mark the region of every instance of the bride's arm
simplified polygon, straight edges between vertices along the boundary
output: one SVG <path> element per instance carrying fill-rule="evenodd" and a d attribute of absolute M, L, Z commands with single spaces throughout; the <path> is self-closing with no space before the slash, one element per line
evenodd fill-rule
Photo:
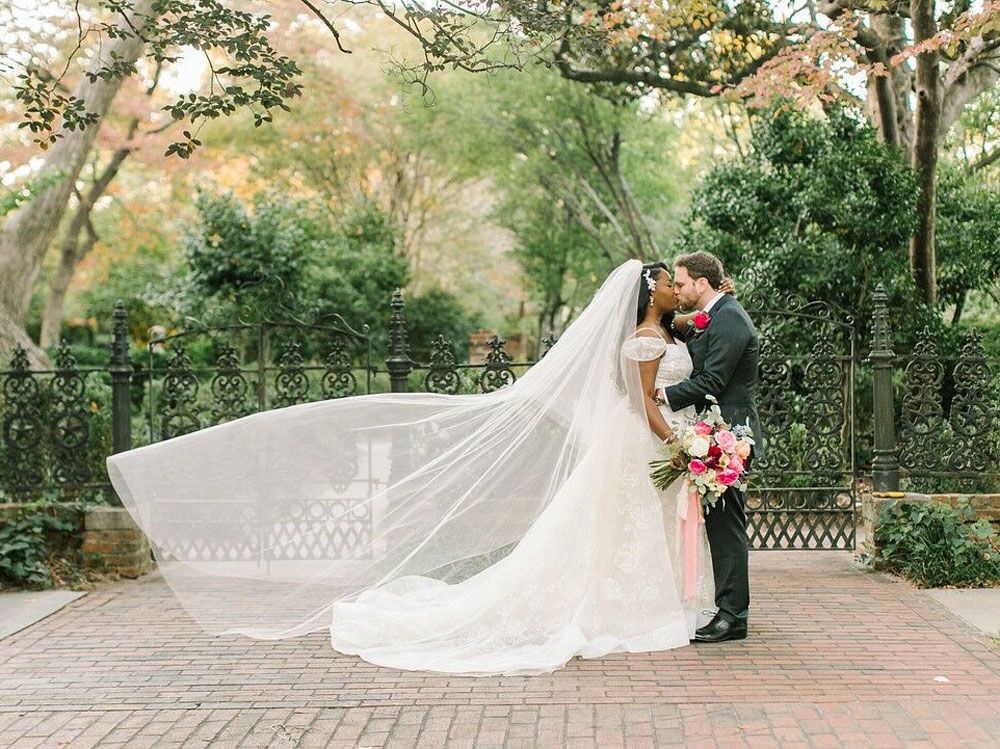
<path fill-rule="evenodd" d="M 645 409 L 650 429 L 662 440 L 673 440 L 676 436 L 666 421 L 660 409 L 655 401 L 655 379 L 661 356 L 651 360 L 638 362 L 642 385 Z"/>

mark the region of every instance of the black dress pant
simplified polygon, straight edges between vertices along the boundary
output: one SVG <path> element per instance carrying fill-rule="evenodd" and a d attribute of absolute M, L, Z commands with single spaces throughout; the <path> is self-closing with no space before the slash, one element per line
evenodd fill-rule
<path fill-rule="evenodd" d="M 710 546 L 715 584 L 715 601 L 721 616 L 729 621 L 746 621 L 749 609 L 748 542 L 744 492 L 730 487 L 714 506 L 705 511 L 706 530 Z"/>

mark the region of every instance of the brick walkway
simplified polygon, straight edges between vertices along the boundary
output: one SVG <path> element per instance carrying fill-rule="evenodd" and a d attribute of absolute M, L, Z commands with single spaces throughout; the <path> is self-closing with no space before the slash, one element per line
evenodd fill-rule
<path fill-rule="evenodd" d="M 88 595 L 49 618 L 0 642 L 0 746 L 13 748 L 110 746 L 140 747 L 569 746 L 877 746 L 1000 746 L 1000 649 L 922 593 L 889 578 L 855 571 L 848 554 L 813 552 L 757 552 L 752 558 L 754 610 L 750 640 L 718 646 L 694 646 L 670 652 L 613 656 L 591 661 L 574 660 L 567 668 L 546 677 L 458 678 L 383 669 L 332 652 L 322 634 L 282 643 L 207 637 L 187 618 L 156 575 Z"/>

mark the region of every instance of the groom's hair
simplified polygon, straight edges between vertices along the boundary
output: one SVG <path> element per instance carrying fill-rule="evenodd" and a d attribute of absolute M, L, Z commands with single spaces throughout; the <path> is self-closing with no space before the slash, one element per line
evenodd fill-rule
<path fill-rule="evenodd" d="M 693 279 L 705 278 L 713 289 L 717 289 L 721 286 L 724 276 L 724 271 L 722 263 L 717 257 L 707 251 L 697 251 L 692 253 L 679 255 L 674 262 L 675 267 L 683 267 Z"/>

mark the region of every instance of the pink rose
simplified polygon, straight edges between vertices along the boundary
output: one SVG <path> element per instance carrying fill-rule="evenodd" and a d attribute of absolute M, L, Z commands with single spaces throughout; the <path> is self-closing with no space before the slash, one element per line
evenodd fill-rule
<path fill-rule="evenodd" d="M 719 483 L 725 486 L 729 486 L 735 483 L 739 478 L 739 474 L 734 470 L 727 468 L 718 472 L 716 477 Z"/>
<path fill-rule="evenodd" d="M 704 436 L 711 434 L 712 430 L 712 426 L 704 421 L 700 421 L 693 426 L 693 428 L 696 434 Z"/>
<path fill-rule="evenodd" d="M 696 459 L 692 459 L 688 465 L 688 470 L 694 475 L 701 475 L 705 473 L 707 469 L 706 465 L 703 461 Z"/>
<path fill-rule="evenodd" d="M 742 459 L 737 455 L 731 455 L 726 467 L 731 470 L 739 474 L 743 472 L 745 467 Z"/>
<path fill-rule="evenodd" d="M 740 440 L 736 445 L 734 450 L 735 454 L 745 461 L 750 456 L 751 450 L 751 445 L 747 442 Z"/>
<path fill-rule="evenodd" d="M 720 430 L 715 436 L 716 444 L 724 451 L 729 453 L 733 452 L 737 442 L 735 435 L 731 431 L 725 430 Z"/>

